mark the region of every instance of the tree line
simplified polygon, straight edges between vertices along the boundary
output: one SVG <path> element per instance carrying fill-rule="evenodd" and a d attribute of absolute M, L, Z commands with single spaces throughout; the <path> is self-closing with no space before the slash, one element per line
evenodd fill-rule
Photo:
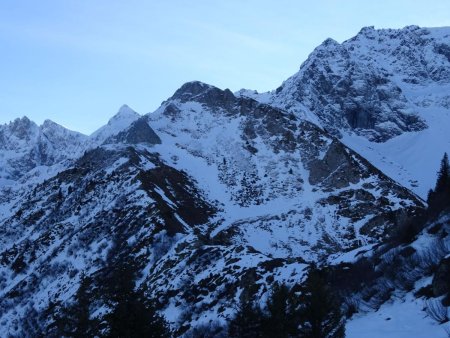
<path fill-rule="evenodd" d="M 237 338 L 289 338 L 293 337 L 314 338 L 340 338 L 345 337 L 345 319 L 342 313 L 339 299 L 327 281 L 325 272 L 312 265 L 309 270 L 306 280 L 296 288 L 290 288 L 282 284 L 275 284 L 266 303 L 263 307 L 253 301 L 246 299 L 242 299 L 235 316 L 228 324 L 228 337 Z"/>
<path fill-rule="evenodd" d="M 93 278 L 83 275 L 78 289 L 74 297 L 74 301 L 66 306 L 61 306 L 53 316 L 53 322 L 44 336 L 83 338 L 90 337 L 125 338 L 146 337 L 150 338 L 171 337 L 172 333 L 166 321 L 157 311 L 153 303 L 147 299 L 143 293 L 135 288 L 136 271 L 130 261 L 116 266 L 111 270 L 106 279 L 102 280 L 100 290 L 95 290 Z M 95 318 L 91 316 L 94 306 L 102 304 L 109 309 L 106 313 Z"/>

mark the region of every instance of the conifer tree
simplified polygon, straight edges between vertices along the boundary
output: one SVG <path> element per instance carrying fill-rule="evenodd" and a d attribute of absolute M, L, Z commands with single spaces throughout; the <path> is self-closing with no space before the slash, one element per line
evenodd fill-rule
<path fill-rule="evenodd" d="M 163 318 L 157 314 L 153 306 L 146 303 L 142 294 L 135 290 L 136 271 L 131 264 L 123 263 L 114 268 L 109 280 L 108 303 L 114 309 L 106 317 L 109 329 L 107 336 L 113 338 L 122 338 L 145 337 L 151 338 L 170 337 L 171 334 L 167 324 Z"/>
<path fill-rule="evenodd" d="M 230 322 L 228 328 L 228 336 L 231 338 L 261 338 L 262 312 L 260 308 L 251 301 L 244 300 L 239 303 L 238 310 L 233 318 Z"/>
<path fill-rule="evenodd" d="M 262 336 L 266 338 L 274 337 L 285 338 L 296 336 L 297 324 L 298 319 L 296 312 L 295 297 L 292 296 L 288 287 L 283 284 L 275 284 L 266 305 L 266 312 L 263 319 L 262 330 Z"/>
<path fill-rule="evenodd" d="M 78 338 L 88 337 L 92 335 L 93 325 L 94 321 L 90 319 L 90 308 L 91 300 L 89 290 L 89 288 L 92 282 L 91 278 L 83 274 L 82 274 L 79 287 L 75 295 L 75 299 L 74 303 L 61 309 L 60 314 L 55 317 L 55 325 L 58 337 L 59 336 Z"/>
<path fill-rule="evenodd" d="M 439 169 L 437 177 L 436 185 L 434 190 L 430 190 L 428 194 L 428 199 L 429 211 L 432 216 L 439 214 L 443 210 L 450 206 L 450 167 L 447 153 L 445 153 L 441 161 L 440 169 Z"/>
<path fill-rule="evenodd" d="M 345 337 L 345 331 L 344 318 L 340 310 L 340 306 L 328 285 L 326 283 L 323 272 L 312 266 L 304 285 L 302 289 L 300 313 L 300 336 L 307 338 L 341 338 Z"/>
<path fill-rule="evenodd" d="M 449 188 L 450 180 L 449 178 L 450 174 L 450 169 L 448 157 L 447 153 L 445 153 L 442 160 L 441 159 L 440 171 L 439 169 L 435 190 L 436 193 L 447 192 Z"/>

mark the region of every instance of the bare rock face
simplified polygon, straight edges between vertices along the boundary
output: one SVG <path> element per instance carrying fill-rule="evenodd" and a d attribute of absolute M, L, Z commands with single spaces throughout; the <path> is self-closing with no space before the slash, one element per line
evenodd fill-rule
<path fill-rule="evenodd" d="M 221 90 L 216 87 L 197 81 L 193 81 L 185 84 L 177 90 L 174 94 L 171 99 L 174 100 L 178 100 L 181 102 L 195 101 L 198 102 L 203 103 L 211 107 L 215 106 L 222 107 L 228 107 L 232 104 L 235 99 L 234 95 L 229 89 Z"/>
<path fill-rule="evenodd" d="M 29 172 L 36 168 L 43 166 L 51 166 L 65 160 L 75 158 L 81 154 L 87 138 L 88 137 L 77 132 L 71 131 L 47 119 L 41 126 L 39 126 L 25 117 L 4 125 L 0 125 L 0 151 L 4 152 L 0 159 L 0 191 L 2 187 L 1 179 L 11 183 L 25 178 Z"/>
<path fill-rule="evenodd" d="M 131 124 L 131 126 L 118 134 L 111 137 L 106 140 L 105 143 L 114 143 L 135 144 L 144 143 L 149 145 L 160 144 L 161 140 L 151 127 L 149 126 L 145 117 L 141 117 L 141 118 Z"/>
<path fill-rule="evenodd" d="M 355 160 L 351 155 L 350 151 L 344 147 L 341 143 L 334 139 L 330 145 L 323 158 L 321 159 L 316 159 L 309 163 L 310 174 L 309 178 L 309 182 L 314 185 L 319 184 L 324 187 L 327 187 L 331 189 L 338 189 L 349 186 L 351 184 L 356 184 L 362 177 L 359 176 L 360 173 L 356 170 L 357 167 L 354 162 Z"/>
<path fill-rule="evenodd" d="M 301 66 L 299 72 L 288 79 L 273 92 L 261 94 L 242 89 L 237 95 L 252 97 L 262 102 L 271 104 L 304 117 L 318 123 L 337 137 L 341 137 L 343 132 L 352 132 L 376 142 L 384 142 L 403 133 L 422 130 L 428 126 L 418 115 L 416 102 L 404 93 L 416 86 L 450 84 L 449 50 L 450 36 L 445 29 L 429 29 L 409 26 L 402 29 L 385 29 L 377 30 L 372 27 L 363 28 L 358 35 L 340 44 L 332 39 L 327 39 L 318 47 L 313 52 Z"/>

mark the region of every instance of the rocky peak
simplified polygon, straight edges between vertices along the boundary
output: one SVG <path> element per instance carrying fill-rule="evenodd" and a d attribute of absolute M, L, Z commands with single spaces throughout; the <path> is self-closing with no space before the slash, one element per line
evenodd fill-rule
<path fill-rule="evenodd" d="M 89 146 L 94 147 L 98 146 L 105 142 L 108 139 L 113 137 L 121 132 L 126 130 L 131 126 L 133 122 L 137 121 L 141 116 L 133 110 L 127 105 L 122 105 L 117 113 L 109 120 L 107 124 L 103 126 L 89 136 Z"/>
<path fill-rule="evenodd" d="M 120 107 L 118 111 L 108 122 L 109 125 L 114 124 L 121 121 L 133 121 L 139 118 L 141 116 L 131 108 L 127 105 L 125 104 Z"/>
<path fill-rule="evenodd" d="M 272 99 L 267 100 L 267 94 L 260 94 L 261 102 L 266 102 L 300 115 L 305 111 L 304 115 L 313 122 L 316 116 L 320 125 L 340 138 L 345 132 L 352 132 L 376 142 L 383 142 L 403 133 L 425 129 L 427 125 L 419 115 L 417 107 L 405 94 L 408 90 L 405 85 L 414 85 L 426 82 L 441 83 L 450 83 L 450 50 L 448 46 L 449 38 L 445 31 L 408 26 L 403 29 L 376 29 L 372 27 L 365 27 L 355 37 L 340 44 L 329 38 L 312 52 L 309 57 L 302 65 L 299 72 L 284 82 L 280 88 L 270 94 Z"/>
<path fill-rule="evenodd" d="M 29 141 L 38 128 L 36 124 L 27 117 L 25 115 L 24 117 L 15 119 L 15 120 L 8 125 L 5 126 L 8 128 L 12 135 L 13 135 L 19 139 Z"/>
<path fill-rule="evenodd" d="M 159 137 L 149 125 L 146 117 L 144 116 L 132 123 L 130 127 L 123 131 L 107 139 L 104 143 L 117 143 L 134 144 L 145 143 L 149 145 L 160 144 L 161 140 Z"/>
<path fill-rule="evenodd" d="M 53 136 L 59 135 L 61 136 L 66 135 L 69 137 L 73 136 L 74 137 L 82 139 L 86 138 L 88 137 L 78 132 L 73 131 L 68 129 L 57 123 L 48 119 L 46 119 L 39 128 L 43 134 L 47 135 L 55 135 Z"/>
<path fill-rule="evenodd" d="M 214 86 L 197 81 L 193 81 L 184 84 L 183 86 L 179 88 L 169 100 L 177 100 L 183 102 L 193 101 L 209 105 L 228 104 L 236 99 L 234 95 L 229 89 L 222 90 Z"/>
<path fill-rule="evenodd" d="M 368 26 L 362 27 L 358 34 L 359 35 L 364 35 L 373 34 L 371 33 L 375 32 L 375 28 L 372 24 L 372 26 Z"/>
<path fill-rule="evenodd" d="M 198 81 L 191 81 L 182 85 L 174 94 L 170 99 L 185 101 L 190 99 L 211 89 L 215 87 L 208 84 Z"/>
<path fill-rule="evenodd" d="M 332 57 L 339 57 L 340 54 L 344 54 L 344 57 L 347 57 L 347 52 L 345 48 L 340 44 L 336 41 L 334 39 L 328 38 L 321 44 L 317 47 L 313 51 L 305 62 L 301 67 L 302 70 L 307 65 L 311 63 L 321 63 L 321 59 L 326 59 Z"/>
<path fill-rule="evenodd" d="M 323 41 L 323 43 L 319 46 L 325 47 L 336 46 L 340 45 L 337 41 L 331 38 L 327 38 L 327 39 Z"/>
<path fill-rule="evenodd" d="M 65 128 L 63 127 L 57 123 L 51 120 L 47 119 L 42 123 L 41 128 L 42 129 L 46 129 L 61 128 Z"/>

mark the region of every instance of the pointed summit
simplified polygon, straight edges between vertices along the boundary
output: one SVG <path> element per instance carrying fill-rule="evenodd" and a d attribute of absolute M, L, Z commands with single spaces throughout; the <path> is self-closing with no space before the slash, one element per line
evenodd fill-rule
<path fill-rule="evenodd" d="M 17 118 L 13 121 L 9 123 L 10 128 L 13 130 L 16 128 L 23 127 L 29 127 L 37 125 L 26 116 L 24 116 L 20 118 Z"/>
<path fill-rule="evenodd" d="M 127 105 L 123 104 L 119 109 L 117 113 L 109 120 L 108 125 L 115 123 L 115 121 L 131 121 L 129 124 L 137 119 L 141 116 Z"/>
<path fill-rule="evenodd" d="M 100 128 L 92 134 L 91 133 L 90 138 L 94 146 L 97 146 L 101 144 L 107 139 L 112 136 L 117 134 L 126 129 L 134 122 L 138 120 L 141 116 L 127 105 L 123 104 L 120 108 L 116 114 L 109 120 L 107 124 Z"/>
<path fill-rule="evenodd" d="M 46 119 L 42 124 L 40 127 L 41 130 L 45 132 L 46 131 L 65 130 L 69 131 L 68 129 L 57 123 L 49 119 Z"/>
<path fill-rule="evenodd" d="M 106 143 L 115 143 L 134 144 L 145 143 L 150 145 L 159 144 L 161 143 L 161 139 L 159 137 L 152 128 L 148 125 L 147 117 L 143 116 L 137 120 L 132 123 L 128 128 L 109 138 L 104 141 Z"/>

